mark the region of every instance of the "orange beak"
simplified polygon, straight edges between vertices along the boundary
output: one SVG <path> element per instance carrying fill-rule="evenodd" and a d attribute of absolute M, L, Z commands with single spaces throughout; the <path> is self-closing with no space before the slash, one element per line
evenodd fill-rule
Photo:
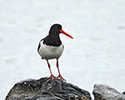
<path fill-rule="evenodd" d="M 73 37 L 64 31 L 62 30 L 60 30 L 60 33 L 62 33 L 69 37 L 73 39 Z"/>

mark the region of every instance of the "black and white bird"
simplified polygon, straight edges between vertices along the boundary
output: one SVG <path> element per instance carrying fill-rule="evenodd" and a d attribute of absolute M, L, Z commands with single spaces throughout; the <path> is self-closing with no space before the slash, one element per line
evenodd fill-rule
<path fill-rule="evenodd" d="M 38 47 L 38 52 L 42 59 L 45 59 L 47 62 L 48 66 L 51 76 L 49 77 L 47 77 L 52 79 L 54 78 L 58 78 L 64 80 L 65 80 L 62 76 L 59 69 L 59 61 L 58 61 L 63 52 L 64 48 L 64 47 L 60 39 L 60 38 L 59 34 L 62 33 L 69 37 L 73 39 L 73 37 L 64 31 L 62 30 L 62 26 L 59 24 L 56 24 L 52 25 L 49 31 L 49 34 L 44 38 L 40 40 Z M 58 74 L 60 74 L 56 77 L 52 74 L 51 67 L 48 60 L 49 60 L 52 59 L 56 59 L 56 65 L 58 70 Z"/>

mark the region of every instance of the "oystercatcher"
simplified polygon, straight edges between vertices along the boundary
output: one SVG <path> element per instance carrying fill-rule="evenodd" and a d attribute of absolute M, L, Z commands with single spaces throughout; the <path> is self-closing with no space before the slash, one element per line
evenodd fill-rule
<path fill-rule="evenodd" d="M 52 79 L 54 78 L 58 78 L 64 80 L 65 80 L 62 76 L 59 69 L 59 62 L 58 60 L 61 55 L 62 55 L 64 48 L 64 47 L 60 39 L 60 38 L 59 34 L 62 33 L 69 37 L 73 39 L 73 37 L 64 31 L 62 30 L 62 26 L 59 24 L 56 24 L 52 25 L 49 31 L 49 34 L 44 38 L 40 40 L 38 47 L 38 52 L 42 59 L 45 59 L 47 62 L 50 73 L 51 74 L 50 77 L 47 77 Z M 58 75 L 59 73 L 58 77 L 56 77 L 52 74 L 51 67 L 48 60 L 49 60 L 51 59 L 56 59 L 56 64 L 58 71 Z"/>

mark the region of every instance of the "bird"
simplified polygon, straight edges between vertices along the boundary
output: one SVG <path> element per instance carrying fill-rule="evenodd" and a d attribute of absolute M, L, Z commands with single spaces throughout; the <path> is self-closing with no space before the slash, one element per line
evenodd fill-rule
<path fill-rule="evenodd" d="M 49 78 L 48 76 L 48 79 L 52 79 L 56 78 L 58 79 L 65 80 L 62 76 L 59 69 L 59 59 L 62 54 L 64 49 L 64 45 L 63 45 L 61 40 L 60 39 L 60 33 L 62 33 L 71 38 L 72 40 L 73 38 L 73 37 L 67 33 L 63 30 L 62 31 L 62 26 L 59 24 L 53 24 L 50 28 L 49 33 L 46 37 L 40 40 L 37 51 L 38 51 L 39 56 L 40 54 L 41 59 L 45 59 L 47 63 L 50 73 L 51 74 Z M 49 61 L 50 60 L 52 59 L 56 59 L 56 65 L 58 72 L 58 76 L 56 77 L 53 75 Z"/>

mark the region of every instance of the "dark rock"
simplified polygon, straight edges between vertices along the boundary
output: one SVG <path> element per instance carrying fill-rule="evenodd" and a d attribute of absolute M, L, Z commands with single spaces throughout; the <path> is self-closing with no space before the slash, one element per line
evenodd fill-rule
<path fill-rule="evenodd" d="M 125 91 L 121 94 L 124 94 L 125 96 Z"/>
<path fill-rule="evenodd" d="M 94 100 L 125 100 L 125 95 L 124 95 L 116 90 L 116 89 L 110 87 L 106 85 L 100 84 L 96 84 L 94 87 L 93 93 L 94 95 Z"/>
<path fill-rule="evenodd" d="M 89 92 L 79 88 L 79 87 L 76 86 L 69 83 L 66 83 L 66 82 L 59 79 L 52 79 L 42 78 L 38 80 L 28 80 L 21 82 L 18 83 L 14 85 L 14 86 L 10 91 L 7 96 L 5 100 L 91 100 L 90 94 Z"/>

